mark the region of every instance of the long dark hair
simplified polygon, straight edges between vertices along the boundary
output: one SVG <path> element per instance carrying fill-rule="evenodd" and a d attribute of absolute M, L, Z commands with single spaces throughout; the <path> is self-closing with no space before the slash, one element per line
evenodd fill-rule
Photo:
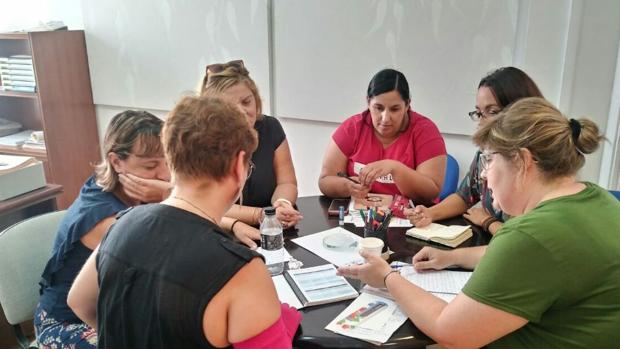
<path fill-rule="evenodd" d="M 484 86 L 490 88 L 501 108 L 503 108 L 520 99 L 528 97 L 537 97 L 544 98 L 536 84 L 525 72 L 515 67 L 508 66 L 497 69 L 482 78 L 478 86 L 478 89 Z"/>

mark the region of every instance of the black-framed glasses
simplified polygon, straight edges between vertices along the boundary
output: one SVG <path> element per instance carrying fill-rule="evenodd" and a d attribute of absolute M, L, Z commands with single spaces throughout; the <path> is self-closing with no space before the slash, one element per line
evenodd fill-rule
<path fill-rule="evenodd" d="M 249 160 L 249 164 L 247 172 L 247 178 L 249 178 L 255 169 L 255 163 L 254 165 L 253 161 Z"/>
<path fill-rule="evenodd" d="M 230 67 L 234 67 L 240 70 L 244 68 L 244 64 L 243 60 L 233 60 L 226 63 L 219 63 L 211 64 L 206 66 L 206 74 L 208 75 L 209 73 L 213 74 L 218 73 L 223 71 L 227 68 Z"/>
<path fill-rule="evenodd" d="M 485 171 L 488 170 L 489 166 L 491 163 L 493 159 L 493 155 L 495 154 L 499 154 L 500 152 L 495 151 L 497 152 L 481 152 L 479 157 L 480 161 L 480 167 L 481 171 Z"/>
<path fill-rule="evenodd" d="M 491 117 L 495 116 L 500 113 L 501 110 L 491 109 L 490 110 L 484 111 L 475 110 L 468 113 L 467 113 L 471 120 L 474 121 L 478 121 L 482 118 L 487 117 Z"/>

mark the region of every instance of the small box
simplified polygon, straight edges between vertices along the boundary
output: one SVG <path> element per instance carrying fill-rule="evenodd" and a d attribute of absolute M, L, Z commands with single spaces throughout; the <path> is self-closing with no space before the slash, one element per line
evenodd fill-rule
<path fill-rule="evenodd" d="M 0 201 L 8 199 L 28 192 L 45 186 L 46 184 L 42 162 L 38 161 L 28 165 L 11 171 L 6 173 L 0 174 Z"/>

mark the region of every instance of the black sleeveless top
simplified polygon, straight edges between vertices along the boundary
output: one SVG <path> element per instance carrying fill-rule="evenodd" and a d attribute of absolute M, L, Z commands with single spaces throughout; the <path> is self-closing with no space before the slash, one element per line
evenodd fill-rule
<path fill-rule="evenodd" d="M 152 348 L 214 348 L 205 337 L 202 324 L 204 311 L 209 302 L 220 289 L 251 259 L 260 255 L 232 241 L 231 236 L 209 221 L 188 211 L 161 204 L 141 205 L 127 210 L 110 230 L 102 242 L 97 257 L 97 266 L 100 290 L 97 309 L 99 343 L 98 348 L 130 349 Z"/>

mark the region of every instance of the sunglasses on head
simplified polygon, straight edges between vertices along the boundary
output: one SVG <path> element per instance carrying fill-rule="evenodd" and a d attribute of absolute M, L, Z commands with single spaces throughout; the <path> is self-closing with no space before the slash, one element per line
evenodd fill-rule
<path fill-rule="evenodd" d="M 207 75 L 211 73 L 212 74 L 221 72 L 230 67 L 233 67 L 238 69 L 242 69 L 244 68 L 244 64 L 243 60 L 233 60 L 226 63 L 219 63 L 211 64 L 206 66 L 206 73 Z"/>

